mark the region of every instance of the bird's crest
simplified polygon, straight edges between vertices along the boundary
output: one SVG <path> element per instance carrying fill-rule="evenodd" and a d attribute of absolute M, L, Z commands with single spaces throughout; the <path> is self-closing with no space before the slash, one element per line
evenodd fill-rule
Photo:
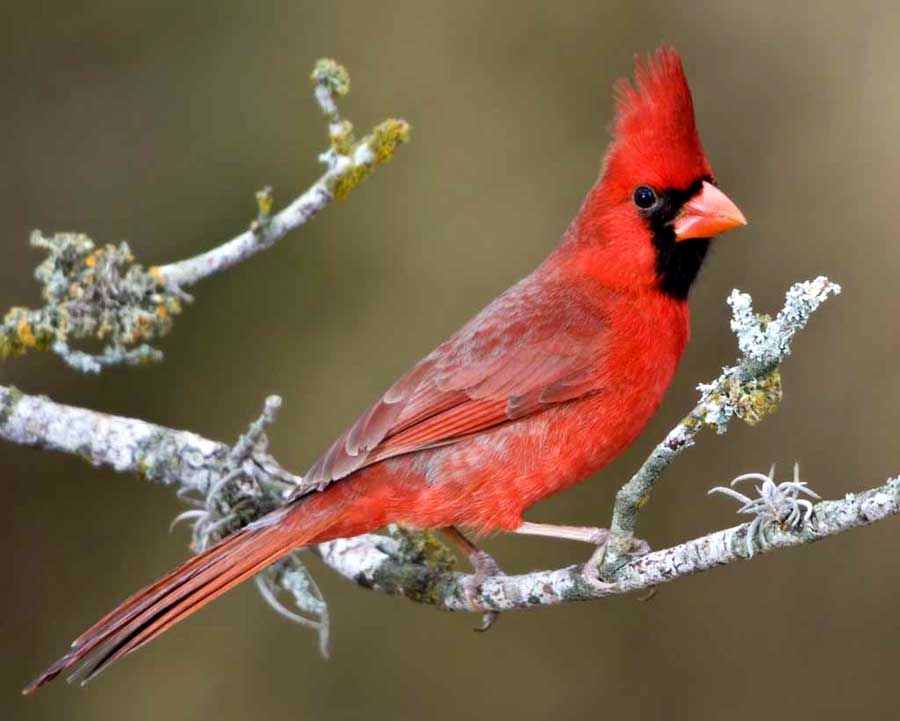
<path fill-rule="evenodd" d="M 645 182 L 656 183 L 664 187 L 685 187 L 702 177 L 711 177 L 712 173 L 696 128 L 691 92 L 677 50 L 663 46 L 645 60 L 636 57 L 635 84 L 623 79 L 616 84 L 616 113 L 613 125 L 613 140 L 608 160 L 609 164 L 625 163 L 631 171 L 645 169 L 652 177 L 646 177 Z"/>

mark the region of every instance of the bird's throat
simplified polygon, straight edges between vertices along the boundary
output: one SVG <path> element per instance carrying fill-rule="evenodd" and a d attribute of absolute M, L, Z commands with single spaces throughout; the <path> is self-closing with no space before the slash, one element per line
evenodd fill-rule
<path fill-rule="evenodd" d="M 670 227 L 654 230 L 653 241 L 657 253 L 656 260 L 656 269 L 660 291 L 677 300 L 686 300 L 691 287 L 699 272 L 710 246 L 710 239 L 695 239 L 675 241 L 674 230 Z"/>
<path fill-rule="evenodd" d="M 708 252 L 710 240 L 705 238 L 697 238 L 678 241 L 675 234 L 674 221 L 684 205 L 700 191 L 703 181 L 709 179 L 701 178 L 685 189 L 671 189 L 660 191 L 660 201 L 657 207 L 648 213 L 645 218 L 651 232 L 653 245 L 656 251 L 656 271 L 660 290 L 666 295 L 679 300 L 685 300 Z"/>

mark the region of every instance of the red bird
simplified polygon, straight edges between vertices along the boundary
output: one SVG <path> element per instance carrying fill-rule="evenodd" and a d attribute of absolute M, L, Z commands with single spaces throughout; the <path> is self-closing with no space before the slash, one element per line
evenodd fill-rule
<path fill-rule="evenodd" d="M 423 529 L 446 529 L 467 549 L 478 572 L 490 571 L 489 559 L 466 540 L 459 527 L 481 534 L 503 531 L 597 542 L 604 536 L 596 529 L 523 522 L 523 512 L 539 500 L 587 478 L 622 452 L 638 435 L 658 407 L 672 379 L 689 337 L 688 293 L 706 255 L 711 237 L 747 222 L 737 207 L 718 189 L 695 126 L 691 95 L 677 51 L 663 47 L 646 62 L 637 61 L 635 84 L 618 83 L 615 123 L 602 174 L 554 251 L 535 271 L 506 291 L 401 378 L 314 463 L 304 480 L 322 489 L 297 495 L 289 503 L 193 558 L 116 608 L 76 640 L 70 651 L 24 689 L 28 694 L 79 662 L 85 681 L 295 548 L 376 531 L 392 521 Z"/>

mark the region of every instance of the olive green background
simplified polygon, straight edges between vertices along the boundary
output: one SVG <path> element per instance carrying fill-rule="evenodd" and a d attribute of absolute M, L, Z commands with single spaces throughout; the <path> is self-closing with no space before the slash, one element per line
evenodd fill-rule
<path fill-rule="evenodd" d="M 393 114 L 413 123 L 413 142 L 369 182 L 273 249 L 196 288 L 196 298 L 164 341 L 165 363 L 84 378 L 51 357 L 35 355 L 2 363 L 0 382 L 71 403 L 144 418 L 231 442 L 256 415 L 266 394 L 280 392 L 286 404 L 271 437 L 277 458 L 297 473 L 398 375 L 501 290 L 530 270 L 552 247 L 598 172 L 612 110 L 611 84 L 631 71 L 632 55 L 668 42 L 681 49 L 694 92 L 700 130 L 720 182 L 752 223 L 718 241 L 692 297 L 695 336 L 662 411 L 634 447 L 596 479 L 532 509 L 530 520 L 603 525 L 615 490 L 696 397 L 693 389 L 736 355 L 724 299 L 733 286 L 752 292 L 759 309 L 776 309 L 789 283 L 825 273 L 843 284 L 845 293 L 818 313 L 783 369 L 786 397 L 779 413 L 756 428 L 736 424 L 724 438 L 709 434 L 669 472 L 642 519 L 641 532 L 657 548 L 736 523 L 735 504 L 705 492 L 742 472 L 800 463 L 804 479 L 832 498 L 879 483 L 899 470 L 900 385 L 897 275 L 900 171 L 900 12 L 896 3 L 656 2 L 113 2 L 4 3 L 0 25 L 0 309 L 40 301 L 30 273 L 40 257 L 26 246 L 30 229 L 85 231 L 102 243 L 127 239 L 143 263 L 167 262 L 208 248 L 244 229 L 254 212 L 253 191 L 270 182 L 283 204 L 316 178 L 326 132 L 306 80 L 315 58 L 330 54 L 348 65 L 355 85 L 341 107 L 360 129 Z M 900 521 L 673 583 L 646 604 L 630 598 L 507 614 L 487 636 L 471 632 L 476 618 L 443 613 L 355 588 L 314 563 L 333 616 L 332 659 L 318 658 L 314 637 L 271 613 L 251 586 L 240 588 L 82 690 L 59 683 L 26 701 L 17 690 L 110 605 L 186 557 L 187 532 L 166 530 L 180 507 L 172 491 L 57 455 L 2 445 L 0 523 L 5 577 L 0 594 L 0 717 L 7 719 L 555 719 L 882 718 L 896 713 Z M 580 562 L 589 551 L 575 543 L 497 537 L 486 544 L 509 571 Z"/>

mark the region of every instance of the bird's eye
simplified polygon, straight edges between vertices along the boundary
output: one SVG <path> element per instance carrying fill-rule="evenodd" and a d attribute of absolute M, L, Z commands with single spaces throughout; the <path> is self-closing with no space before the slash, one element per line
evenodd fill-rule
<path fill-rule="evenodd" d="M 655 191 L 649 186 L 640 186 L 634 191 L 633 200 L 636 206 L 642 209 L 647 209 L 653 206 L 657 201 L 657 196 Z"/>

